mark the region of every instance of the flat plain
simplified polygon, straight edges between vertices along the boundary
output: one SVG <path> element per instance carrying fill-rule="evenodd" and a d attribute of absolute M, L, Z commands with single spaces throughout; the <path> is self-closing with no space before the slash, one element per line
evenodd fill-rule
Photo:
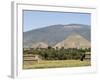
<path fill-rule="evenodd" d="M 69 67 L 78 67 L 91 66 L 91 61 L 89 60 L 79 61 L 81 60 L 42 60 L 38 62 L 33 61 L 35 62 L 25 62 L 23 65 L 23 69 L 36 69 L 43 68 L 41 69 L 46 68 L 56 68 Z"/>

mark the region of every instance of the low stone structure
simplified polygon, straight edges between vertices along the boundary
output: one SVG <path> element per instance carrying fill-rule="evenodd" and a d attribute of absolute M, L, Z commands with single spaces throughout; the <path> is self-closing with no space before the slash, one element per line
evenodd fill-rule
<path fill-rule="evenodd" d="M 91 58 L 91 53 L 90 52 L 86 52 L 85 54 L 85 58 L 86 60 L 90 60 Z"/>
<path fill-rule="evenodd" d="M 30 62 L 28 63 L 35 62 L 39 63 L 39 62 L 41 59 L 39 55 L 35 54 L 24 54 L 23 57 L 23 61 L 26 62 Z"/>

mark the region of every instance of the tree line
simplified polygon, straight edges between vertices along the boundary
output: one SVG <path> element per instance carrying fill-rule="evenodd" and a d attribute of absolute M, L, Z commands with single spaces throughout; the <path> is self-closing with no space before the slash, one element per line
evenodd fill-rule
<path fill-rule="evenodd" d="M 39 48 L 33 49 L 35 48 L 31 48 L 28 50 L 24 50 L 24 54 L 35 54 L 40 55 L 43 60 L 71 60 L 75 59 L 73 60 L 81 59 L 82 55 L 83 55 L 87 52 L 90 52 L 91 50 L 91 48 L 81 49 L 83 48 L 78 49 L 76 48 L 72 48 L 64 49 L 64 47 L 60 48 L 61 49 L 56 48 L 56 49 L 49 46 L 47 47 L 49 48 Z"/>

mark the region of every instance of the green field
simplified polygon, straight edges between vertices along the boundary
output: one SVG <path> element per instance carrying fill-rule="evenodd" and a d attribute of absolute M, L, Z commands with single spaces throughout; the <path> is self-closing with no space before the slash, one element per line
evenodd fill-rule
<path fill-rule="evenodd" d="M 24 62 L 23 67 L 23 69 L 33 69 L 46 68 L 55 68 L 68 67 L 77 67 L 86 66 L 90 66 L 91 65 L 91 61 L 89 60 L 79 61 L 81 60 L 42 60 L 38 62 L 33 61 L 35 62 Z"/>

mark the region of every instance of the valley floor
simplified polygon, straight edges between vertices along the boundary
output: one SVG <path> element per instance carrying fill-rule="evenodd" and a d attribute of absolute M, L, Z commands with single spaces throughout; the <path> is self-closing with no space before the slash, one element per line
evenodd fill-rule
<path fill-rule="evenodd" d="M 25 62 L 23 65 L 23 69 L 36 69 L 49 68 L 55 68 L 68 67 L 80 67 L 87 66 L 91 66 L 91 61 L 89 60 L 79 61 L 81 60 L 42 60 L 38 62 L 33 61 L 35 62 Z"/>

